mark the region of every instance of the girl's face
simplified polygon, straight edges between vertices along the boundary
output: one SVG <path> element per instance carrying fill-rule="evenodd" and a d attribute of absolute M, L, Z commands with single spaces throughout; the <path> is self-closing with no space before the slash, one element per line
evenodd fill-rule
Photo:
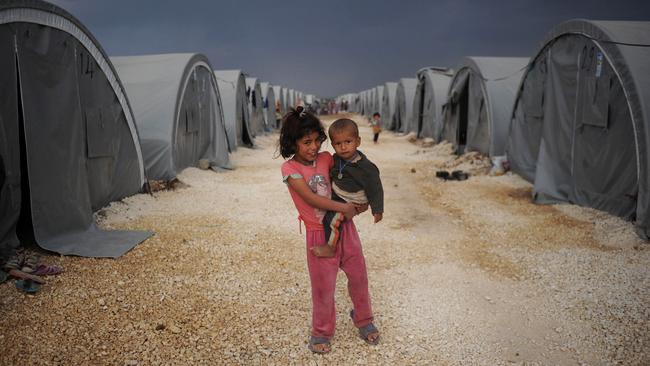
<path fill-rule="evenodd" d="M 296 143 L 296 152 L 294 156 L 294 159 L 304 164 L 308 164 L 314 162 L 316 159 L 322 143 L 319 139 L 319 132 L 312 132 L 297 140 Z"/>

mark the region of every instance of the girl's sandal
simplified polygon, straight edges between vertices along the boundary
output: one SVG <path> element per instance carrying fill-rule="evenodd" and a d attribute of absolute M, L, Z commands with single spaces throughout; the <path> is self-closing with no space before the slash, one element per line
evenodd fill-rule
<path fill-rule="evenodd" d="M 379 330 L 375 327 L 373 323 L 370 323 L 365 326 L 358 328 L 360 338 L 364 340 L 367 344 L 372 345 L 378 345 L 380 339 Z M 351 319 L 354 321 L 354 310 L 351 310 L 349 314 Z M 370 336 L 374 334 L 377 336 L 373 339 L 369 339 L 369 335 Z"/>
<path fill-rule="evenodd" d="M 372 345 L 378 345 L 379 343 L 380 338 L 378 330 L 374 325 L 373 323 L 369 323 L 369 324 L 363 327 L 358 328 L 359 330 L 359 335 L 367 344 Z M 372 341 L 369 337 L 374 334 L 376 335 Z"/>
<path fill-rule="evenodd" d="M 330 352 L 331 350 L 330 341 L 328 338 L 311 336 L 310 339 L 308 346 L 309 350 L 317 354 L 325 354 Z M 324 345 L 324 347 L 314 347 L 317 345 Z"/>

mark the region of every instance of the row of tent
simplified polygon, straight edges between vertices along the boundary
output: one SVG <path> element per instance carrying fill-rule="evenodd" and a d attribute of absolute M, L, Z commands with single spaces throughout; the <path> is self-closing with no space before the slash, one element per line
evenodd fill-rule
<path fill-rule="evenodd" d="M 20 243 L 35 243 L 46 249 L 63 254 L 100 257 L 118 257 L 152 234 L 148 232 L 99 230 L 92 214 L 109 203 L 146 190 L 148 180 L 172 180 L 184 168 L 196 165 L 205 158 L 213 169 L 230 168 L 229 153 L 239 146 L 254 146 L 255 137 L 275 128 L 276 108 L 281 114 L 305 98 L 302 92 L 262 82 L 237 70 L 215 71 L 207 58 L 200 54 L 172 54 L 109 58 L 92 34 L 76 19 L 63 9 L 40 0 L 4 0 L 0 5 L 0 257 L 10 254 Z"/>
<path fill-rule="evenodd" d="M 506 155 L 512 170 L 533 184 L 533 200 L 538 203 L 573 203 L 602 210 L 633 221 L 640 237 L 648 240 L 650 236 L 650 21 L 596 21 L 577 19 L 558 24 L 548 33 L 532 58 L 466 57 L 455 70 L 432 67 L 420 69 L 414 78 L 405 78 L 356 93 L 339 96 L 337 102 L 347 101 L 352 111 L 369 116 L 376 112 L 381 114 L 385 128 L 404 133 L 415 133 L 418 137 L 451 142 L 456 152 L 477 151 L 491 157 Z"/>

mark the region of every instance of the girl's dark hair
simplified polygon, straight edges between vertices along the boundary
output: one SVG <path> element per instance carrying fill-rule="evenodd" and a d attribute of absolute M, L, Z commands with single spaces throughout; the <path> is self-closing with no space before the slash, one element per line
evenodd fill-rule
<path fill-rule="evenodd" d="M 313 114 L 304 110 L 303 106 L 299 106 L 284 115 L 280 132 L 279 145 L 280 154 L 284 159 L 289 158 L 296 153 L 296 144 L 298 140 L 305 136 L 314 132 L 318 132 L 318 141 L 323 142 L 327 139 L 324 128 L 320 120 Z"/>

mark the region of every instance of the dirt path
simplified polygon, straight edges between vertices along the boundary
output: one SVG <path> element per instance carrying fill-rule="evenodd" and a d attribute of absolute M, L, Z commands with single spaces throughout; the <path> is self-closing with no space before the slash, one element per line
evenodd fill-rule
<path fill-rule="evenodd" d="M 279 176 L 280 159 L 272 159 L 276 135 L 258 138 L 256 149 L 240 149 L 232 156 L 237 170 L 219 173 L 189 169 L 180 176 L 189 188 L 131 197 L 104 210 L 102 224 L 107 227 L 149 229 L 157 234 L 116 261 L 53 256 L 47 260 L 63 265 L 68 272 L 51 280 L 36 296 L 20 295 L 11 284 L 0 285 L 0 364 L 325 364 L 439 364 L 443 365 L 556 364 L 649 364 L 650 330 L 650 248 L 636 239 L 630 224 L 600 212 L 571 206 L 537 206 L 529 202 L 531 186 L 516 176 L 486 177 L 484 162 L 469 155 L 455 160 L 446 145 L 424 148 L 391 133 L 382 133 L 379 145 L 372 145 L 370 129 L 358 119 L 362 127 L 362 150 L 380 167 L 386 195 L 384 222 L 374 225 L 370 214 L 357 219 L 367 261 L 376 322 L 383 335 L 381 346 L 372 348 L 359 340 L 346 312 L 352 307 L 346 293 L 344 274 L 340 274 L 337 295 L 338 326 L 331 355 L 314 356 L 305 348 L 309 333 L 310 301 L 303 235 L 299 234 L 295 209 Z M 440 182 L 433 175 L 440 168 L 463 168 L 477 174 L 465 182 Z"/>

